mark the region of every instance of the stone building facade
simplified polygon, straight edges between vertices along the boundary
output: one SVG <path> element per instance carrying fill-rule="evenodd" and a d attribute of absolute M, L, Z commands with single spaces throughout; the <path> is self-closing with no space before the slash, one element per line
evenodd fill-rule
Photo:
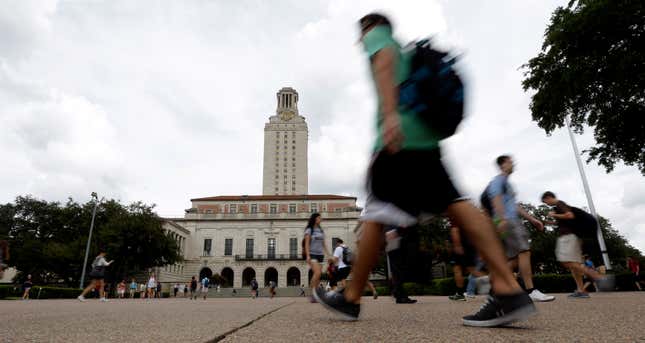
<path fill-rule="evenodd" d="M 167 218 L 163 228 L 178 241 L 185 262 L 180 264 L 156 268 L 160 280 L 166 283 L 185 282 L 193 276 L 220 275 L 225 281 L 224 286 L 240 288 L 247 285 L 253 277 L 263 286 L 273 279 L 280 287 L 308 284 L 310 271 L 303 258 L 301 245 L 306 224 L 311 214 L 318 211 L 322 216 L 328 249 L 332 252 L 335 239 L 340 238 L 352 247 L 355 243 L 354 232 L 360 213 L 355 197 L 335 195 L 308 195 L 307 147 L 308 130 L 305 118 L 299 115 L 298 105 L 299 95 L 292 87 L 278 90 L 276 115 L 270 117 L 264 131 L 263 195 L 217 196 L 193 199 L 183 218 Z"/>

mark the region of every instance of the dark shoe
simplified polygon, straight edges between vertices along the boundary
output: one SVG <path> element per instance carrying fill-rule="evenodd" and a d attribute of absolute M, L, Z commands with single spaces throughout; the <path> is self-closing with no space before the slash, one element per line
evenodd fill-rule
<path fill-rule="evenodd" d="M 585 292 L 582 292 L 574 291 L 574 293 L 568 295 L 569 298 L 590 298 L 589 294 Z"/>
<path fill-rule="evenodd" d="M 314 298 L 327 309 L 346 320 L 353 321 L 358 320 L 360 309 L 360 304 L 355 304 L 347 302 L 343 294 L 331 291 L 326 293 L 323 289 L 317 288 L 313 294 Z"/>
<path fill-rule="evenodd" d="M 376 294 L 374 294 L 373 297 L 373 299 L 378 299 L 378 295 Z"/>
<path fill-rule="evenodd" d="M 504 296 L 498 295 L 488 297 L 486 303 L 484 303 L 476 314 L 463 317 L 463 325 L 467 326 L 482 327 L 491 327 L 500 326 L 523 320 L 536 313 L 536 309 L 531 299 L 524 291 L 517 294 Z"/>
<path fill-rule="evenodd" d="M 413 304 L 417 302 L 417 300 L 416 299 L 412 299 L 408 297 L 404 298 L 402 298 L 396 299 L 396 303 L 399 304 Z"/>
<path fill-rule="evenodd" d="M 456 295 L 449 296 L 449 299 L 455 301 L 466 301 L 466 299 L 464 295 L 459 293 L 454 294 Z"/>

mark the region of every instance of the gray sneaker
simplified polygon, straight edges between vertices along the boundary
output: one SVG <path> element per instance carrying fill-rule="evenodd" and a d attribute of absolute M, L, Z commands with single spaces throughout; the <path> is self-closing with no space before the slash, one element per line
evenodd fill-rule
<path fill-rule="evenodd" d="M 575 292 L 567 296 L 570 298 L 590 298 L 589 294 L 587 293 L 582 292 L 574 291 Z"/>

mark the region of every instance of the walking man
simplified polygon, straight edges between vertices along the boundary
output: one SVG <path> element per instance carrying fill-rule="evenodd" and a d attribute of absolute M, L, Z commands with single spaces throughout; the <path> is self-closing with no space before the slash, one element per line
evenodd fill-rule
<path fill-rule="evenodd" d="M 348 259 L 349 253 L 350 255 L 349 249 L 344 243 L 343 239 L 337 239 L 337 244 L 333 253 L 333 261 L 336 267 L 336 271 L 334 277 L 334 279 L 340 288 L 345 288 L 345 281 L 349 275 L 351 270 L 350 262 Z"/>
<path fill-rule="evenodd" d="M 611 282 L 609 276 L 604 276 L 600 274 L 592 268 L 587 267 L 583 262 L 582 249 L 582 241 L 576 234 L 576 229 L 580 224 L 582 220 L 580 210 L 576 211 L 578 215 L 574 215 L 574 209 L 562 201 L 558 200 L 553 192 L 547 191 L 542 196 L 542 202 L 555 209 L 549 213 L 549 216 L 556 219 L 556 222 L 550 222 L 547 224 L 556 224 L 558 227 L 558 236 L 555 253 L 558 261 L 571 272 L 576 284 L 576 290 L 568 297 L 577 298 L 589 298 L 589 294 L 585 291 L 583 281 L 583 275 L 587 275 L 593 279 L 600 290 L 607 290 L 612 288 Z"/>
<path fill-rule="evenodd" d="M 522 223 L 520 217 L 524 218 L 540 231 L 544 230 L 544 224 L 532 216 L 517 204 L 514 191 L 508 180 L 510 176 L 514 171 L 514 163 L 512 158 L 506 154 L 498 157 L 496 161 L 501 173 L 494 178 L 486 188 L 485 193 L 492 205 L 492 216 L 497 228 L 503 239 L 507 257 L 513 269 L 517 268 L 522 279 L 527 292 L 533 301 L 546 302 L 555 300 L 555 296 L 547 295 L 534 288 L 531 267 L 531 256 L 529 240 L 529 233 Z"/>
<path fill-rule="evenodd" d="M 377 128 L 377 139 L 374 149 L 374 158 L 369 170 L 368 195 L 362 218 L 363 222 L 359 248 L 353 264 L 352 281 L 343 293 L 332 292 L 326 293 L 319 289 L 314 289 L 315 298 L 329 310 L 349 320 L 357 320 L 360 313 L 360 300 L 370 272 L 376 263 L 383 240 L 383 226 L 388 225 L 410 227 L 421 212 L 437 214 L 447 213 L 454 224 L 461 227 L 486 261 L 494 275 L 493 282 L 494 296 L 475 314 L 463 318 L 463 325 L 486 327 L 502 325 L 524 319 L 536 311 L 531 299 L 522 290 L 509 269 L 499 241 L 489 220 L 469 202 L 465 201 L 455 188 L 441 161 L 439 138 L 414 111 L 399 106 L 398 85 L 408 79 L 411 64 L 410 58 L 393 37 L 390 21 L 382 15 L 373 13 L 360 18 L 361 41 L 369 58 L 372 74 L 378 97 Z M 397 207 L 407 212 L 402 214 Z"/>
<path fill-rule="evenodd" d="M 210 283 L 210 279 L 206 276 L 201 280 L 201 292 L 204 300 L 206 300 L 206 299 L 208 292 Z"/>

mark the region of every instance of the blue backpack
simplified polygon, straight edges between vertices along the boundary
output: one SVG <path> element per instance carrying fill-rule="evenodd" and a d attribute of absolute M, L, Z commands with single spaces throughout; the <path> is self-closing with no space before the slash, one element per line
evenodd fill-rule
<path fill-rule="evenodd" d="M 457 57 L 449 57 L 447 53 L 433 49 L 429 40 L 426 39 L 413 43 L 414 50 L 411 63 L 411 70 L 408 79 L 399 85 L 399 104 L 414 112 L 424 120 L 432 130 L 442 139 L 452 136 L 456 131 L 464 116 L 464 89 L 463 84 L 453 67 Z"/>

